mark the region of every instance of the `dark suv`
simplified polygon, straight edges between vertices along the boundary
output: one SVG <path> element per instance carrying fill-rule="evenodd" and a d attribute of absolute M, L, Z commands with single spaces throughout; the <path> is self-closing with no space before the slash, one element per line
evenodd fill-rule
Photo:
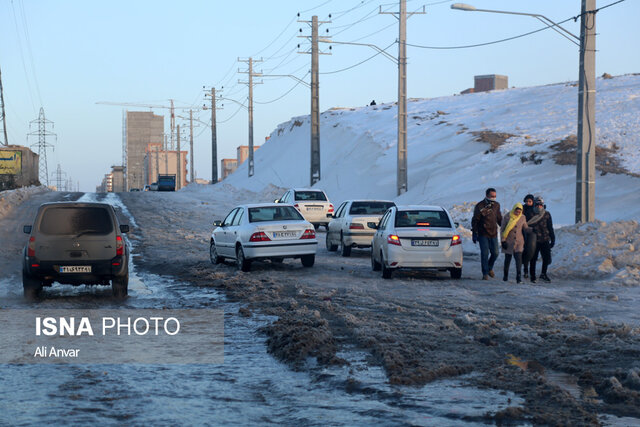
<path fill-rule="evenodd" d="M 54 282 L 73 285 L 90 284 L 111 285 L 115 296 L 123 299 L 128 294 L 128 268 L 129 252 L 122 235 L 130 230 L 128 225 L 120 225 L 113 207 L 109 204 L 99 203 L 57 202 L 41 204 L 33 225 L 24 225 L 24 232 L 30 235 L 28 243 L 24 250 L 23 263 L 23 285 L 25 297 L 30 298 L 37 296 L 43 286 L 50 286 Z"/>

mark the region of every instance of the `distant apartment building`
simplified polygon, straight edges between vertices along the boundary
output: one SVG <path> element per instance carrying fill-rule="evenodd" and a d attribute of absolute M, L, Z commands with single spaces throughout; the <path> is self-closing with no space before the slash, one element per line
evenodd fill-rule
<path fill-rule="evenodd" d="M 111 176 L 111 192 L 122 192 L 126 191 L 125 185 L 124 168 L 123 166 L 112 166 L 112 170 L 110 174 Z"/>
<path fill-rule="evenodd" d="M 495 90 L 504 89 L 508 89 L 508 76 L 502 75 L 493 74 L 491 75 L 484 75 L 474 76 L 474 92 L 479 92 Z"/>
<path fill-rule="evenodd" d="M 221 179 L 223 180 L 225 179 L 236 170 L 238 166 L 238 162 L 237 159 L 222 159 L 221 162 Z"/>
<path fill-rule="evenodd" d="M 125 191 L 131 188 L 143 188 L 146 182 L 146 176 L 144 163 L 145 159 L 147 146 L 150 144 L 162 144 L 164 136 L 164 116 L 155 115 L 153 112 L 143 112 L 127 111 L 125 128 L 127 154 Z"/>
<path fill-rule="evenodd" d="M 180 177 L 179 182 L 177 177 L 178 165 L 178 154 L 176 150 L 166 151 L 162 150 L 162 144 L 151 144 L 146 147 L 143 165 L 144 177 L 144 182 L 143 186 L 151 184 L 158 181 L 158 175 L 176 175 L 177 190 L 187 185 L 187 151 L 180 151 Z"/>
<path fill-rule="evenodd" d="M 247 145 L 242 145 L 237 147 L 237 163 L 238 167 L 240 165 L 248 158 L 249 154 L 249 146 Z M 261 147 L 259 146 L 254 145 L 254 152 L 258 149 Z"/>

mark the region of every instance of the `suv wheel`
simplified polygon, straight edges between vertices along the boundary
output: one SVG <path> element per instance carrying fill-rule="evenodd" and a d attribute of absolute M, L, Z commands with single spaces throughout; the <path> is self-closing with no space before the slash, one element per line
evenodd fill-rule
<path fill-rule="evenodd" d="M 215 265 L 215 264 L 219 264 L 223 262 L 224 260 L 225 259 L 218 254 L 216 246 L 213 240 L 210 244 L 210 262 Z"/>
<path fill-rule="evenodd" d="M 112 291 L 114 296 L 118 299 L 124 299 L 128 294 L 128 289 L 129 273 L 127 268 L 125 275 L 121 277 L 114 277 L 111 282 L 112 282 Z"/>
<path fill-rule="evenodd" d="M 331 244 L 330 235 L 329 231 L 327 231 L 326 236 L 326 247 L 329 252 L 333 252 L 337 251 L 338 247 L 338 245 Z"/>
<path fill-rule="evenodd" d="M 314 265 L 315 259 L 315 255 L 313 254 L 309 254 L 311 255 L 303 255 L 301 258 L 301 262 L 304 267 L 311 267 Z"/>
<path fill-rule="evenodd" d="M 246 259 L 244 253 L 244 252 L 241 246 L 237 246 L 239 247 L 236 250 L 236 255 L 237 265 L 238 269 L 244 272 L 249 272 L 251 268 L 251 260 Z"/>
<path fill-rule="evenodd" d="M 31 300 L 36 298 L 39 294 L 43 287 L 42 282 L 30 276 L 23 270 L 22 275 L 24 297 Z"/>
<path fill-rule="evenodd" d="M 345 245 L 343 237 L 341 233 L 340 243 L 341 249 L 341 255 L 344 257 L 350 257 L 351 253 L 351 246 Z"/>

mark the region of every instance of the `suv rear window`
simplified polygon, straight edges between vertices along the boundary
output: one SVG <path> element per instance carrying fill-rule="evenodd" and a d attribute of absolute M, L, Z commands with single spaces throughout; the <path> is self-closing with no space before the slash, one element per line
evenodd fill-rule
<path fill-rule="evenodd" d="M 69 235 L 92 234 L 102 235 L 111 233 L 113 230 L 112 217 L 106 209 L 97 207 L 57 207 L 46 209 L 41 220 L 39 229 L 41 233 L 52 235 Z"/>
<path fill-rule="evenodd" d="M 444 211 L 422 210 L 413 210 L 411 211 L 398 211 L 396 214 L 395 223 L 395 227 L 441 227 L 450 228 L 451 224 L 447 215 Z"/>
<path fill-rule="evenodd" d="M 325 194 L 321 191 L 295 191 L 295 201 L 326 201 L 327 199 Z"/>
<path fill-rule="evenodd" d="M 396 205 L 392 202 L 353 202 L 349 211 L 349 215 L 381 215 L 385 213 L 387 209 Z"/>
<path fill-rule="evenodd" d="M 290 206 L 279 206 L 277 207 L 263 207 L 249 208 L 249 222 L 279 221 L 294 220 L 296 221 L 304 219 L 299 212 L 294 208 Z"/>

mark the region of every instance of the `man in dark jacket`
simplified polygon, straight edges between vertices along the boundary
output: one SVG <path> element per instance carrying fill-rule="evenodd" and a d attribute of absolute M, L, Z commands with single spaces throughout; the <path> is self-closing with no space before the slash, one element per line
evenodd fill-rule
<path fill-rule="evenodd" d="M 547 272 L 548 265 L 551 263 L 551 249 L 555 244 L 555 236 L 551 214 L 545 208 L 544 200 L 541 196 L 537 196 L 534 201 L 534 216 L 527 221 L 529 227 L 535 231 L 536 237 L 536 250 L 534 255 L 530 262 L 530 279 L 532 283 L 536 283 L 536 264 L 538 255 L 542 255 L 542 265 L 540 279 L 546 282 L 550 282 Z"/>
<path fill-rule="evenodd" d="M 529 241 L 530 237 L 535 232 L 531 229 L 524 234 L 525 242 L 525 249 L 523 255 L 523 260 L 528 260 L 532 257 L 535 252 L 535 244 Z M 524 198 L 523 214 L 525 215 L 525 218 L 528 222 L 534 215 L 533 208 L 534 210 L 534 196 L 531 194 L 527 194 Z M 528 272 L 529 262 L 524 261 L 522 265 L 525 280 L 528 276 Z"/>
<path fill-rule="evenodd" d="M 472 220 L 472 234 L 474 243 L 479 242 L 481 252 L 482 280 L 488 280 L 489 276 L 494 277 L 493 267 L 498 256 L 499 252 L 499 237 L 498 235 L 502 219 L 500 204 L 496 201 L 497 193 L 494 188 L 487 188 L 485 195 L 485 199 L 476 204 Z"/>

